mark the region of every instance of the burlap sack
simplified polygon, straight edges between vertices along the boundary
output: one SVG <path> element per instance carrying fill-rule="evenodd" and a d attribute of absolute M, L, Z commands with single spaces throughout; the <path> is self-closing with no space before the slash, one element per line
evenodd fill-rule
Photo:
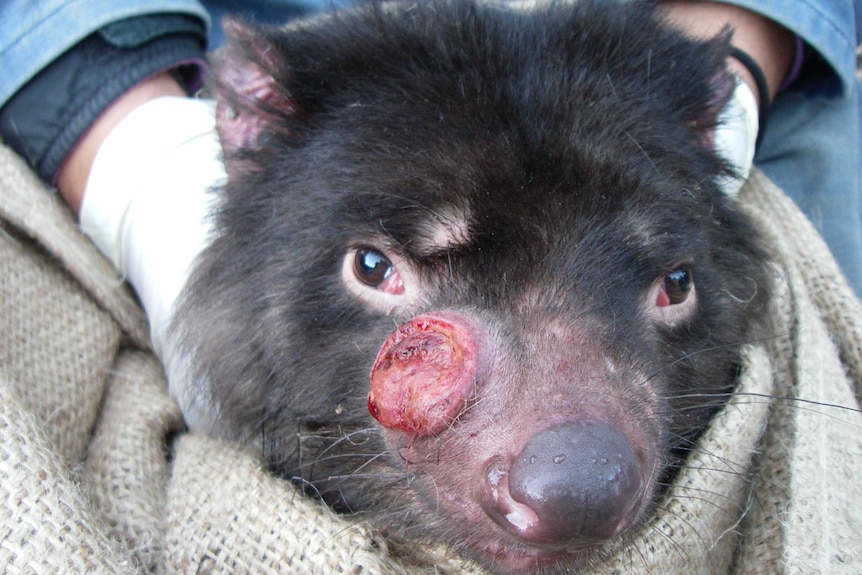
<path fill-rule="evenodd" d="M 145 321 L 127 287 L 78 230 L 67 210 L 8 150 L 0 149 L 0 495 L 7 501 L 0 514 L 0 562 L 7 573 L 352 573 L 481 573 L 479 569 L 452 556 L 439 547 L 390 541 L 368 524 L 340 517 L 298 494 L 289 483 L 267 474 L 254 452 L 184 432 L 178 410 L 166 393 L 161 369 L 148 348 Z M 741 194 L 741 201 L 770 239 L 775 258 L 775 337 L 748 349 L 748 365 L 738 392 L 702 440 L 702 445 L 646 530 L 591 573 L 845 573 L 862 574 L 862 417 L 858 411 L 862 379 L 862 307 L 852 295 L 819 237 L 791 202 L 757 172 Z"/>

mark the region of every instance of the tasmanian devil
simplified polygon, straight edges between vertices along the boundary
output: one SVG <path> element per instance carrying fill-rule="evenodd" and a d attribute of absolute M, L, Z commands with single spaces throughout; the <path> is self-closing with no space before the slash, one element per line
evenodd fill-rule
<path fill-rule="evenodd" d="M 641 528 L 705 427 L 735 387 L 742 344 L 755 338 L 766 309 L 766 261 L 752 227 L 716 183 L 729 169 L 712 149 L 711 133 L 734 84 L 726 68 L 730 39 L 694 42 L 660 25 L 649 4 L 585 1 L 520 8 L 454 1 L 375 5 L 278 29 L 254 29 L 227 21 L 230 40 L 215 69 L 217 121 L 229 177 L 216 212 L 216 238 L 201 256 L 175 319 L 172 345 L 182 360 L 171 368 L 172 388 L 192 429 L 259 446 L 272 469 L 344 513 L 363 512 L 395 536 L 439 540 L 499 572 L 539 570 L 572 572 Z"/>

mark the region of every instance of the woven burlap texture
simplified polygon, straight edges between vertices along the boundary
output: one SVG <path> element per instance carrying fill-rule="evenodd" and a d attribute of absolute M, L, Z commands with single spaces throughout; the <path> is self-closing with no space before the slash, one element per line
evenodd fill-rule
<path fill-rule="evenodd" d="M 124 282 L 81 234 L 63 204 L 7 149 L 0 149 L 0 469 L 0 496 L 5 498 L 0 525 L 0 564 L 7 573 L 418 573 L 481 573 L 481 569 L 455 558 L 439 546 L 391 541 L 366 522 L 343 518 L 301 495 L 287 482 L 268 474 L 254 451 L 184 432 L 179 412 L 166 393 L 161 368 L 148 347 L 145 320 Z M 862 310 L 817 234 L 793 204 L 757 171 L 742 192 L 740 201 L 767 237 L 775 259 L 772 338 L 748 348 L 748 364 L 738 392 L 717 419 L 649 525 L 589 573 L 765 573 L 861 573 L 862 565 L 862 416 L 858 411 L 862 376 Z"/>

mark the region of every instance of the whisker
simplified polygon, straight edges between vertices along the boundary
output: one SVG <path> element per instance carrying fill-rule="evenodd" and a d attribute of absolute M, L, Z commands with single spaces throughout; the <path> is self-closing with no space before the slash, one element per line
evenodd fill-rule
<path fill-rule="evenodd" d="M 673 547 L 686 562 L 690 561 L 690 557 L 682 545 L 681 545 L 670 535 L 666 533 L 653 524 L 649 524 L 649 529 L 651 532 L 656 533 L 670 543 Z M 657 505 L 657 509 L 664 511 L 670 515 L 686 523 L 691 527 L 690 523 L 689 523 L 677 515 L 667 509 Z M 701 541 L 702 539 L 696 529 L 692 529 L 698 537 Z"/>
<path fill-rule="evenodd" d="M 357 470 L 362 469 L 374 461 L 382 457 L 389 457 L 388 453 L 382 452 L 377 454 L 369 453 L 348 453 L 331 455 L 324 457 L 318 457 L 310 462 L 297 465 L 294 469 L 297 471 L 313 468 L 314 466 L 335 461 L 342 461 L 357 458 L 364 458 L 366 459 Z"/>
<path fill-rule="evenodd" d="M 381 480 L 390 479 L 399 481 L 405 478 L 405 474 L 394 473 L 370 473 L 366 474 L 356 473 L 352 473 L 340 475 L 331 475 L 321 478 L 316 479 L 313 483 L 320 484 L 332 481 L 342 481 L 348 479 L 372 479 Z"/>
<path fill-rule="evenodd" d="M 761 344 L 784 337 L 787 337 L 791 334 L 773 334 L 775 335 L 766 336 L 759 338 L 754 338 L 742 343 L 732 343 L 710 346 L 684 354 L 684 355 L 664 365 L 655 372 L 646 376 L 643 381 L 638 383 L 647 383 L 660 374 L 681 363 L 696 357 L 702 354 L 720 350 L 732 349 L 746 345 Z"/>
<path fill-rule="evenodd" d="M 734 396 L 741 397 L 747 396 L 771 400 L 794 402 L 849 411 L 856 413 L 862 413 L 862 409 L 850 406 L 825 402 L 799 397 L 776 395 L 753 392 L 744 392 L 735 391 L 726 393 L 685 393 L 673 394 L 669 393 L 662 396 L 668 399 L 708 398 L 720 398 L 724 400 Z"/>
<path fill-rule="evenodd" d="M 710 409 L 726 401 L 732 397 L 750 397 L 753 401 L 735 401 L 735 406 L 758 405 L 762 399 L 764 403 L 783 402 L 790 404 L 797 404 L 795 408 L 850 426 L 857 427 L 855 423 L 843 418 L 838 414 L 830 413 L 825 409 L 833 409 L 853 413 L 862 413 L 862 409 L 856 407 L 808 399 L 799 397 L 774 395 L 752 392 L 733 392 L 727 393 L 701 393 L 667 394 L 662 397 L 669 400 L 698 399 L 698 398 L 719 400 L 708 403 L 678 407 L 659 412 L 662 416 L 674 413 L 695 412 L 704 409 Z M 824 408 L 823 410 L 814 408 Z"/>
<path fill-rule="evenodd" d="M 862 413 L 862 409 L 850 406 L 843 405 L 802 398 L 798 397 L 764 394 L 753 392 L 740 392 L 735 395 L 744 396 L 749 396 L 781 401 L 796 402 L 814 406 L 832 408 L 857 413 Z M 829 415 L 824 413 L 822 415 Z"/>
<path fill-rule="evenodd" d="M 709 497 L 678 494 L 677 499 L 685 499 L 693 501 L 698 501 L 709 504 L 727 515 L 733 515 L 726 507 L 722 507 L 715 499 L 710 499 Z M 684 489 L 688 491 L 692 491 L 703 494 L 716 496 L 723 500 L 725 500 L 732 503 L 736 501 L 734 498 L 728 495 L 722 495 L 706 489 L 700 489 L 692 487 L 677 486 L 678 490 Z"/>

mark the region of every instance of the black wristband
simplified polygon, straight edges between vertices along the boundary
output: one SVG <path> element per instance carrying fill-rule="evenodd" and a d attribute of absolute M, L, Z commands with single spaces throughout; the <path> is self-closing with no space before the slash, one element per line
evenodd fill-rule
<path fill-rule="evenodd" d="M 768 85 L 764 74 L 761 68 L 753 58 L 748 54 L 740 49 L 732 46 L 730 55 L 745 67 L 753 77 L 757 88 L 759 101 L 759 108 L 758 119 L 759 125 L 755 148 L 759 148 L 765 130 L 770 104 L 770 97 Z"/>
<path fill-rule="evenodd" d="M 173 14 L 160 14 L 131 18 L 110 24 L 81 41 L 44 69 L 17 92 L 0 110 L 0 137 L 32 166 L 43 180 L 52 185 L 63 161 L 86 130 L 111 103 L 137 83 L 162 71 L 178 69 L 187 91 L 196 90 L 201 84 L 205 67 L 205 29 L 203 23 L 192 17 Z"/>

